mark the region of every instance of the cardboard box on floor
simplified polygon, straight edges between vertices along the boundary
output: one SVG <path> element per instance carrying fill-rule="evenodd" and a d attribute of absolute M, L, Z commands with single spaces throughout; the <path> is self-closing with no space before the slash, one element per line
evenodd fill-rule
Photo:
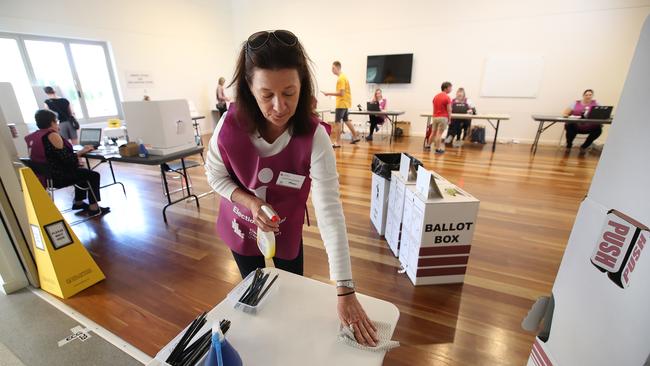
<path fill-rule="evenodd" d="M 402 236 L 399 259 L 413 285 L 422 285 L 452 283 L 463 283 L 469 257 L 479 206 L 479 200 L 433 172 L 420 168 L 416 185 L 406 187 L 403 217 Z"/>
<path fill-rule="evenodd" d="M 391 175 L 390 187 L 388 196 L 387 215 L 386 220 L 385 237 L 390 249 L 396 257 L 398 257 L 402 230 L 402 222 L 405 194 L 407 186 L 411 186 L 415 185 L 417 176 L 417 166 L 413 162 L 406 154 L 402 154 L 399 171 L 393 171 Z"/>
<path fill-rule="evenodd" d="M 648 169 L 650 125 L 648 121 L 647 102 L 650 98 L 650 20 L 646 19 L 608 137 L 587 196 L 580 206 L 552 291 L 554 307 L 547 308 L 546 325 L 535 340 L 527 366 L 567 365 L 609 366 L 614 365 L 647 365 L 650 358 L 650 252 L 648 248 L 650 217 L 650 173 Z M 579 159 L 573 155 L 568 159 Z"/>

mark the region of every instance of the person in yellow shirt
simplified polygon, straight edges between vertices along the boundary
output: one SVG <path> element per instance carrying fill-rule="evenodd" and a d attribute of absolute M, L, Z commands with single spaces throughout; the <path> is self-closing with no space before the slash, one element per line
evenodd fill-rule
<path fill-rule="evenodd" d="M 335 136 L 336 143 L 332 147 L 337 148 L 341 146 L 341 137 L 342 129 L 340 123 L 343 121 L 350 130 L 352 134 L 352 139 L 351 143 L 355 144 L 360 141 L 360 137 L 348 117 L 348 110 L 352 105 L 352 101 L 350 87 L 348 79 L 341 71 L 341 63 L 338 61 L 334 61 L 332 65 L 332 73 L 338 77 L 336 87 L 336 92 L 321 92 L 326 96 L 336 96 L 335 117 L 335 121 L 336 127 L 333 132 Z"/>

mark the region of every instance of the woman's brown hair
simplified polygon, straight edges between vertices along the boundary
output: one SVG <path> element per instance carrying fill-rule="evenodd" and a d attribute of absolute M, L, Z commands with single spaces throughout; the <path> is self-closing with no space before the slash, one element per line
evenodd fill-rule
<path fill-rule="evenodd" d="M 255 68 L 270 70 L 293 69 L 297 71 L 301 85 L 299 98 L 295 113 L 288 122 L 291 133 L 296 136 L 304 135 L 314 130 L 311 125 L 312 115 L 312 101 L 314 97 L 313 77 L 310 67 L 310 61 L 299 41 L 295 38 L 295 44 L 288 45 L 270 33 L 265 43 L 258 47 L 250 47 L 251 39 L 243 43 L 232 80 L 231 85 L 235 85 L 236 99 L 236 110 L 238 122 L 251 134 L 257 131 L 262 132 L 266 129 L 267 121 L 260 109 L 255 98 L 250 89 L 250 82 L 252 82 L 253 73 Z M 255 37 L 259 32 L 250 37 Z"/>

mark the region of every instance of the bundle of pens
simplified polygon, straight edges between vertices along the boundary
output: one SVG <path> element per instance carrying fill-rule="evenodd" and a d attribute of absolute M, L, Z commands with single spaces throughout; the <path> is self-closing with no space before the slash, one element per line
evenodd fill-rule
<path fill-rule="evenodd" d="M 209 350 L 212 342 L 211 338 L 213 329 L 209 329 L 196 340 L 195 342 L 188 346 L 189 343 L 206 323 L 206 313 L 204 312 L 192 322 L 165 362 L 172 366 L 193 366 L 202 359 Z M 221 331 L 224 335 L 229 330 L 231 322 L 229 320 L 224 319 L 219 322 Z"/>
<path fill-rule="evenodd" d="M 263 270 L 258 268 L 255 272 L 251 283 L 241 297 L 239 298 L 238 303 L 247 305 L 253 307 L 257 306 L 267 293 L 278 277 L 278 274 L 275 275 L 268 285 L 269 286 L 264 287 L 271 273 L 264 274 Z"/>

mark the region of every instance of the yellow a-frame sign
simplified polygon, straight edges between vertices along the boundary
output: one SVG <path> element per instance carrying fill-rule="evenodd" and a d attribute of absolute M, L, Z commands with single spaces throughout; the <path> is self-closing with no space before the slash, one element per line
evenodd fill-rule
<path fill-rule="evenodd" d="M 31 232 L 34 256 L 42 289 L 61 298 L 68 298 L 81 291 L 104 279 L 104 275 L 63 217 L 31 169 L 27 168 L 20 169 L 21 182 L 24 195 Z"/>

